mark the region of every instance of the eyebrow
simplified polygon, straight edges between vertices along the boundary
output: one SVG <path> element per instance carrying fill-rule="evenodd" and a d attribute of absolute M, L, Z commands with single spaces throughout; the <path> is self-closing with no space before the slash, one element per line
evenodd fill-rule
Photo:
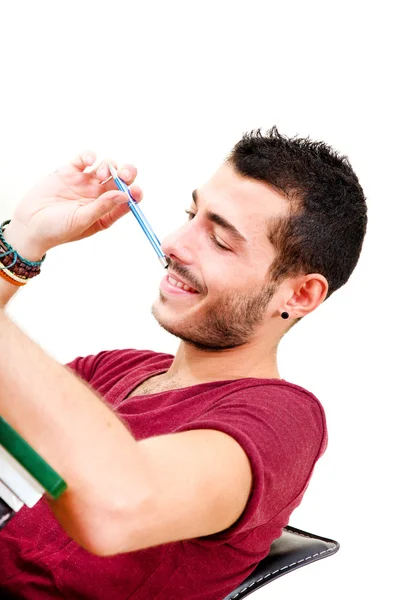
<path fill-rule="evenodd" d="M 207 211 L 205 217 L 210 221 L 221 227 L 231 234 L 234 239 L 238 242 L 242 244 L 248 241 L 238 230 L 235 226 L 223 217 L 211 211 Z M 198 202 L 198 194 L 196 189 L 192 193 L 193 201 L 197 208 Z"/>

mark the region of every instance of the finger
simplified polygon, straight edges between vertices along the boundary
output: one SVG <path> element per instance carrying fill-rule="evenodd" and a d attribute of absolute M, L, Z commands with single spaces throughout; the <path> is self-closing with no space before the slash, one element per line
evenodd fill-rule
<path fill-rule="evenodd" d="M 97 168 L 95 173 L 100 182 L 104 182 L 105 181 L 110 177 L 110 173 L 108 165 L 110 164 L 116 169 L 117 169 L 117 165 L 115 161 L 110 159 L 104 159 Z M 110 188 L 110 189 L 114 188 L 115 190 L 115 185 L 111 187 Z"/>
<path fill-rule="evenodd" d="M 116 206 L 109 212 L 100 219 L 99 219 L 97 226 L 99 231 L 102 230 L 107 229 L 113 225 L 117 221 L 124 216 L 130 212 L 128 204 L 124 203 L 125 204 L 120 204 Z"/>
<path fill-rule="evenodd" d="M 75 213 L 77 222 L 76 225 L 77 229 L 83 230 L 89 227 L 98 220 L 114 209 L 117 205 L 127 205 L 127 196 L 125 193 L 114 190 L 110 190 L 101 195 L 100 197 L 93 201 L 80 207 Z M 132 195 L 136 201 L 140 201 L 143 195 L 142 190 L 136 185 L 131 187 L 132 191 Z M 137 195 L 138 200 L 135 199 Z"/>
<path fill-rule="evenodd" d="M 120 192 L 112 190 L 106 192 L 96 199 L 89 203 L 79 207 L 75 214 L 76 221 L 75 225 L 78 230 L 84 230 L 93 225 L 97 221 L 103 217 L 114 208 L 116 205 L 126 203 L 126 195 Z"/>
<path fill-rule="evenodd" d="M 131 194 L 135 201 L 139 203 L 143 198 L 143 192 L 141 188 L 136 184 L 134 184 L 129 187 Z"/>
<path fill-rule="evenodd" d="M 126 183 L 129 185 L 133 183 L 133 182 L 136 178 L 137 174 L 137 168 L 133 165 L 129 164 L 125 164 L 118 169 L 117 173 L 120 178 Z"/>
<path fill-rule="evenodd" d="M 88 167 L 92 166 L 96 159 L 96 154 L 91 151 L 85 151 L 73 159 L 68 165 L 78 172 L 82 172 Z"/>
<path fill-rule="evenodd" d="M 133 199 L 138 203 L 142 200 L 143 196 L 143 192 L 141 188 L 136 184 L 132 184 L 129 188 L 131 194 Z M 126 203 L 128 202 L 128 198 L 126 194 L 124 192 L 120 192 L 114 191 L 115 197 L 115 203 L 117 204 Z M 116 195 L 119 194 L 118 196 Z"/>
<path fill-rule="evenodd" d="M 114 223 L 130 211 L 128 204 L 124 203 L 116 206 L 103 216 L 85 229 L 84 232 L 78 235 L 69 241 L 75 241 L 89 237 L 99 232 L 109 228 Z"/>
<path fill-rule="evenodd" d="M 109 172 L 108 165 L 109 163 L 116 168 L 114 161 L 104 161 L 98 168 L 98 172 L 96 172 L 96 176 L 102 181 L 104 192 L 109 191 L 116 190 L 116 185 L 113 179 L 107 180 L 109 176 Z M 143 197 L 143 193 L 140 187 L 136 184 L 131 183 L 135 178 L 136 177 L 137 169 L 132 165 L 123 165 L 122 170 L 128 169 L 129 173 L 126 182 L 129 185 L 130 182 L 130 190 L 133 197 L 137 202 L 141 201 Z M 118 176 L 120 176 L 120 170 L 118 170 Z M 126 202 L 126 196 L 124 196 Z"/>

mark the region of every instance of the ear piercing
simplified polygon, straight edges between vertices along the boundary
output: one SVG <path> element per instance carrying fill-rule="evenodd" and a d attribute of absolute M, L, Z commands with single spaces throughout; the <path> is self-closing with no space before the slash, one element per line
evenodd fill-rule
<path fill-rule="evenodd" d="M 281 317 L 284 319 L 288 319 L 289 317 L 289 313 L 285 311 L 281 313 Z"/>

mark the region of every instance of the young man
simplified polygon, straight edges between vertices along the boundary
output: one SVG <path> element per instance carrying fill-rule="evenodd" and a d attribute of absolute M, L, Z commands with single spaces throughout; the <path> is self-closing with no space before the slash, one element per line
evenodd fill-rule
<path fill-rule="evenodd" d="M 0 590 L 25 599 L 75 598 L 88 599 L 222 599 L 247 577 L 266 553 L 300 502 L 316 462 L 325 449 L 327 436 L 323 410 L 317 399 L 307 391 L 280 378 L 276 360 L 277 345 L 286 331 L 347 281 L 358 260 L 366 228 L 366 206 L 363 191 L 347 159 L 338 155 L 327 145 L 300 138 L 287 139 L 274 128 L 263 135 L 258 131 L 244 136 L 210 180 L 194 192 L 186 224 L 162 243 L 169 265 L 152 312 L 162 327 L 181 339 L 176 356 L 140 350 L 114 350 L 75 360 L 66 368 L 57 364 L 0 312 L 0 413 L 67 481 L 68 489 L 58 501 L 44 500 L 31 510 L 23 509 L 0 533 Z M 84 238 L 111 225 L 129 210 L 122 194 L 114 190 L 112 182 L 100 185 L 109 176 L 105 163 L 88 173 L 96 157 L 89 152 L 49 177 L 23 199 L 3 233 L 6 249 L 15 249 L 25 260 L 38 261 L 53 246 Z M 17 288 L 10 261 L 3 257 L 9 266 L 0 279 L 3 308 Z M 133 182 L 136 172 L 129 164 L 118 171 L 139 201 L 142 192 Z"/>

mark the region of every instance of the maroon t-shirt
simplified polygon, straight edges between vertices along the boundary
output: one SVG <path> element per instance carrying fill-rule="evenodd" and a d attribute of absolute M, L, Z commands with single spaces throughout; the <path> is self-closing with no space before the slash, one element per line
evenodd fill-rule
<path fill-rule="evenodd" d="M 250 378 L 205 383 L 186 388 L 126 398 L 135 387 L 150 376 L 167 370 L 173 359 L 172 355 L 127 349 L 108 351 L 75 360 L 67 365 L 93 387 L 125 422 L 137 440 L 148 437 L 201 428 L 220 430 L 235 438 L 245 451 L 252 465 L 253 485 L 249 500 L 240 518 L 230 527 L 219 533 L 194 539 L 170 543 L 138 551 L 110 557 L 99 557 L 91 554 L 72 541 L 54 518 L 44 498 L 32 509 L 23 508 L 0 533 L 0 597 L 22 598 L 26 600 L 45 600 L 57 598 L 75 598 L 81 600 L 220 600 L 234 590 L 254 569 L 259 561 L 267 555 L 271 542 L 280 535 L 292 512 L 299 504 L 307 486 L 316 461 L 326 449 L 327 438 L 324 412 L 318 400 L 306 390 L 283 380 Z M 51 389 L 47 400 L 51 403 Z"/>

